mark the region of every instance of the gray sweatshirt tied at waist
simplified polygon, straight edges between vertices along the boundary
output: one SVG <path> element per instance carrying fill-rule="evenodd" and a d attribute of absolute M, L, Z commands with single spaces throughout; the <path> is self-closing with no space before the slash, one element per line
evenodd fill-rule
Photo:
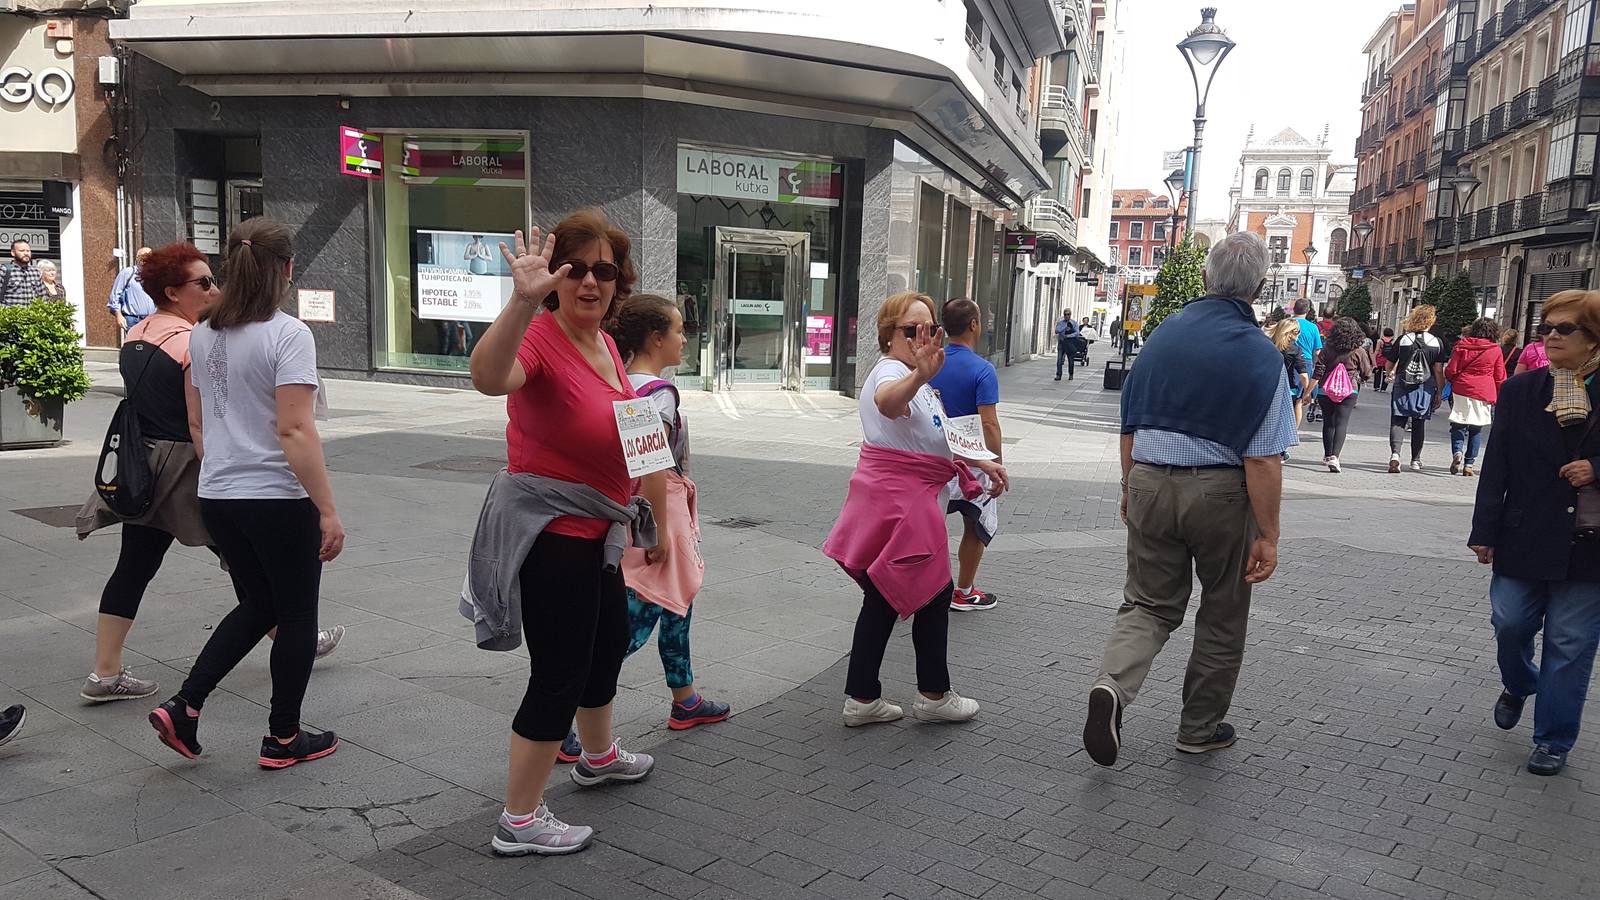
<path fill-rule="evenodd" d="M 648 549 L 657 545 L 657 528 L 649 502 L 635 495 L 627 505 L 620 505 L 590 486 L 524 473 L 513 474 L 503 468 L 491 482 L 473 538 L 467 572 L 463 585 L 459 612 L 474 623 L 477 643 L 481 649 L 505 651 L 516 649 L 522 643 L 522 614 L 519 572 L 536 539 L 557 517 L 572 516 L 606 520 L 612 523 L 605 537 L 604 564 L 607 571 L 616 572 L 631 536 L 632 546 Z"/>

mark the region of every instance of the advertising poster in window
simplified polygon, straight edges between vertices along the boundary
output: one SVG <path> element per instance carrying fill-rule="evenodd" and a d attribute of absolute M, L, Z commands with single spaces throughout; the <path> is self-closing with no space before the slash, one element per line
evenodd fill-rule
<path fill-rule="evenodd" d="M 809 365 L 826 365 L 832 362 L 833 316 L 806 316 L 806 344 L 805 363 Z"/>
<path fill-rule="evenodd" d="M 416 266 L 417 316 L 422 319 L 457 321 L 493 322 L 513 290 L 510 269 L 498 247 L 500 243 L 513 244 L 514 235 L 502 233 L 418 230 L 416 234 L 417 261 Z"/>

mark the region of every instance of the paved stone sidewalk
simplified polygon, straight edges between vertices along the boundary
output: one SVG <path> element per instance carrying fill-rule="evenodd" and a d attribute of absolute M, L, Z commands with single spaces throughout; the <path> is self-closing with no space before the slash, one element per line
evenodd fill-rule
<path fill-rule="evenodd" d="M 507 725 L 525 679 L 525 656 L 477 652 L 453 609 L 465 540 L 503 446 L 500 404 L 463 392 L 332 382 L 335 417 L 324 429 L 351 549 L 325 573 L 323 619 L 351 625 L 346 645 L 315 672 L 305 712 L 309 725 L 336 728 L 347 742 L 335 757 L 279 773 L 259 773 L 251 758 L 271 688 L 262 651 L 250 657 L 207 708 L 202 761 L 186 762 L 153 742 L 139 702 L 87 709 L 75 695 L 90 660 L 95 602 L 116 555 L 114 534 L 78 543 L 49 510 L 81 501 L 93 452 L 114 398 L 104 393 L 69 409 L 70 447 L 0 457 L 0 592 L 0 703 L 19 696 L 31 706 L 27 735 L 0 751 L 0 898 L 229 897 L 905 897 L 1299 898 L 1594 897 L 1593 861 L 1600 853 L 1600 783 L 1592 728 L 1563 777 L 1542 780 L 1522 772 L 1529 732 L 1500 733 L 1487 713 L 1497 691 L 1483 572 L 1462 551 L 1474 482 L 1441 474 L 1387 476 L 1386 397 L 1363 396 L 1342 476 L 1321 471 L 1319 446 L 1301 447 L 1288 473 L 1281 574 L 1257 593 L 1251 648 L 1232 718 L 1243 734 L 1237 747 L 1197 760 L 1172 751 L 1188 629 L 1176 633 L 1126 722 L 1124 761 L 1112 771 L 1093 766 L 1078 748 L 1084 695 L 1122 589 L 1121 531 L 1116 512 L 1115 398 L 1087 379 L 1056 385 L 1043 361 L 1004 371 L 1007 457 L 1018 483 L 981 580 L 1003 598 L 996 611 L 953 617 L 952 666 L 959 688 L 985 704 L 976 723 L 942 727 L 907 722 L 850 731 L 839 726 L 843 664 L 858 594 L 815 550 L 836 514 L 860 435 L 847 398 L 691 398 L 709 577 L 694 629 L 699 683 L 740 710 L 731 722 L 678 736 L 666 733 L 658 664 L 648 649 L 628 662 L 618 709 L 623 736 L 662 759 L 649 782 L 580 793 L 559 772 L 549 796 L 558 813 L 601 829 L 595 848 L 565 860 L 495 860 L 485 847 L 502 792 Z M 158 576 L 128 645 L 139 672 L 174 684 L 232 598 L 205 553 L 178 552 Z M 897 634 L 883 672 L 889 697 L 912 697 L 909 637 Z M 1447 464 L 1442 423 L 1432 439 L 1430 461 Z"/>

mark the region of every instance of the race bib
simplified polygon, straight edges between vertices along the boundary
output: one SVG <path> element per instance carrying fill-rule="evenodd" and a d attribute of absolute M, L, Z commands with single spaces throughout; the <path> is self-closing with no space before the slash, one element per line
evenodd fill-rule
<path fill-rule="evenodd" d="M 981 416 L 975 415 L 953 418 L 947 415 L 942 417 L 943 430 L 949 447 L 953 454 L 961 458 L 979 460 L 994 460 L 997 456 L 987 449 L 983 434 Z"/>
<path fill-rule="evenodd" d="M 659 414 L 647 398 L 613 401 L 618 433 L 630 478 L 638 478 L 651 473 L 671 468 L 676 464 Z"/>

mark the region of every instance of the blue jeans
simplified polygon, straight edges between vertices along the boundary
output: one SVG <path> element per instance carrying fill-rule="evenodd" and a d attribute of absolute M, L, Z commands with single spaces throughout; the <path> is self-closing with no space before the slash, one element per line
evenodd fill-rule
<path fill-rule="evenodd" d="M 137 315 L 129 313 L 124 313 L 123 317 L 126 324 L 126 329 L 130 330 L 145 319 L 148 316 L 142 315 Z"/>
<path fill-rule="evenodd" d="M 1452 422 L 1450 426 L 1450 433 L 1452 454 L 1464 454 L 1464 461 L 1466 465 L 1472 465 L 1477 457 L 1481 442 L 1481 434 L 1483 426 L 1459 424 Z"/>
<path fill-rule="evenodd" d="M 1570 581 L 1537 581 L 1494 575 L 1490 589 L 1492 616 L 1498 647 L 1498 660 L 1505 689 L 1515 696 L 1536 695 L 1534 743 L 1562 754 L 1570 750 L 1577 739 L 1597 645 L 1600 641 L 1600 582 Z M 1542 629 L 1545 635 L 1540 665 L 1533 664 L 1534 637 Z"/>

